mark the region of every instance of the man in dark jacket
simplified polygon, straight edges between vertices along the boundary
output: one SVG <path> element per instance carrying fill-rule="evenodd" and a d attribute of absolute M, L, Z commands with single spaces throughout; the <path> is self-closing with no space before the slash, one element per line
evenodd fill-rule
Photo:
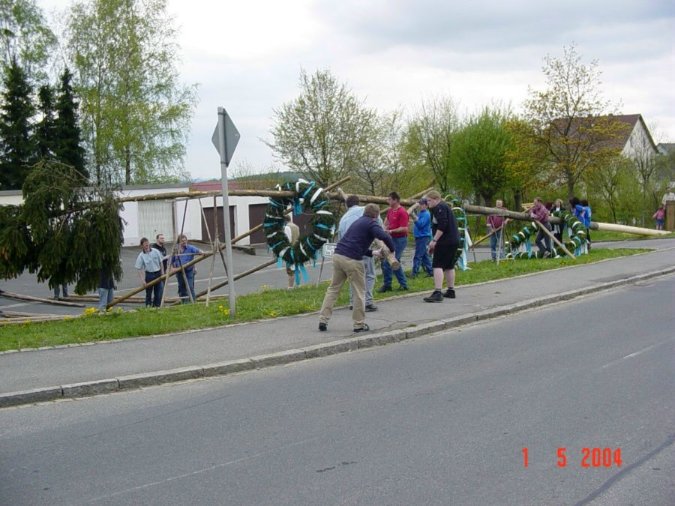
<path fill-rule="evenodd" d="M 459 231 L 457 222 L 451 208 L 441 198 L 441 194 L 434 190 L 429 192 L 426 197 L 432 216 L 432 239 L 429 245 L 429 252 L 433 254 L 432 263 L 435 289 L 431 295 L 424 298 L 424 302 L 442 302 L 444 298 L 455 298 L 454 284 L 455 280 L 455 272 L 454 268 L 457 257 L 457 250 L 459 246 Z M 444 276 L 447 282 L 447 289 L 445 293 L 442 292 Z"/>
<path fill-rule="evenodd" d="M 365 274 L 362 260 L 364 256 L 381 256 L 381 250 L 371 251 L 370 246 L 375 238 L 382 240 L 390 250 L 394 252 L 394 244 L 391 238 L 383 229 L 378 222 L 379 208 L 376 204 L 369 204 L 364 208 L 363 216 L 354 221 L 337 244 L 333 257 L 333 275 L 331 284 L 327 290 L 320 313 L 319 326 L 319 331 L 326 331 L 328 322 L 332 315 L 332 310 L 344 282 L 348 279 L 352 287 L 353 297 L 353 332 L 362 332 L 370 329 L 365 323 L 364 297 L 365 293 Z"/>

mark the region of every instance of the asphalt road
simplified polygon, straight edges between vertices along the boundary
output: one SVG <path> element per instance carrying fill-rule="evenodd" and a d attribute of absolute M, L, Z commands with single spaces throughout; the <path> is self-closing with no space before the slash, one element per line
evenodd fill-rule
<path fill-rule="evenodd" d="M 336 504 L 363 505 L 459 504 L 504 505 L 631 504 L 672 505 L 675 501 L 675 348 L 672 276 L 579 300 L 397 344 L 211 380 L 184 383 L 74 401 L 57 402 L 0 410 L 0 504 L 24 505 L 59 504 L 161 505 L 204 504 L 263 505 Z M 559 449 L 564 447 L 565 465 L 558 467 Z M 603 460 L 605 447 L 611 449 L 611 460 Z M 621 465 L 614 459 L 621 452 Z"/>

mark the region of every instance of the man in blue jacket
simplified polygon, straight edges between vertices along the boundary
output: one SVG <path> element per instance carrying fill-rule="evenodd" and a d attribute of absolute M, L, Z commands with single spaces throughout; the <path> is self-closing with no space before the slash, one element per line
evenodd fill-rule
<path fill-rule="evenodd" d="M 333 308 L 343 285 L 348 279 L 353 291 L 353 306 L 352 315 L 354 332 L 361 332 L 370 330 L 365 321 L 365 306 L 364 302 L 365 286 L 365 274 L 363 262 L 363 256 L 381 256 L 381 250 L 371 251 L 370 246 L 375 238 L 382 240 L 390 250 L 394 252 L 394 244 L 391 238 L 378 223 L 379 213 L 379 206 L 375 204 L 368 204 L 363 211 L 363 216 L 354 221 L 337 243 L 333 257 L 333 275 L 331 283 L 325 295 L 320 314 L 319 323 L 319 331 L 327 331 L 327 324 L 331 317 Z"/>
<path fill-rule="evenodd" d="M 418 204 L 420 209 L 419 213 L 410 216 L 414 223 L 413 231 L 415 242 L 415 249 L 411 277 L 416 277 L 421 267 L 426 272 L 429 277 L 433 276 L 432 266 L 430 257 L 428 253 L 428 246 L 432 236 L 431 227 L 431 216 L 428 207 L 428 200 L 424 197 L 419 200 Z"/>

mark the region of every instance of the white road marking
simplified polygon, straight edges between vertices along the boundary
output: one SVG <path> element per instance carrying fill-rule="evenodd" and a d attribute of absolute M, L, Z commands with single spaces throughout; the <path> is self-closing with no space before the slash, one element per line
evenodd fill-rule
<path fill-rule="evenodd" d="M 667 343 L 673 341 L 675 338 L 671 338 L 659 343 L 656 343 L 640 350 L 613 361 L 602 366 L 603 369 L 620 363 L 624 361 L 638 356 L 652 349 Z"/>

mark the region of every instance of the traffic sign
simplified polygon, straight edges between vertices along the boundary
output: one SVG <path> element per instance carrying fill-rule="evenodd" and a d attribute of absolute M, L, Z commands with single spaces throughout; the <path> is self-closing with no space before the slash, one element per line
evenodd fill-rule
<path fill-rule="evenodd" d="M 223 118 L 223 131 L 221 135 L 220 130 L 220 119 L 215 129 L 212 138 L 212 142 L 221 156 L 221 160 L 225 162 L 226 166 L 229 166 L 233 154 L 240 138 L 240 134 L 231 119 L 229 115 L 224 108 L 219 108 L 219 116 L 222 112 Z"/>

